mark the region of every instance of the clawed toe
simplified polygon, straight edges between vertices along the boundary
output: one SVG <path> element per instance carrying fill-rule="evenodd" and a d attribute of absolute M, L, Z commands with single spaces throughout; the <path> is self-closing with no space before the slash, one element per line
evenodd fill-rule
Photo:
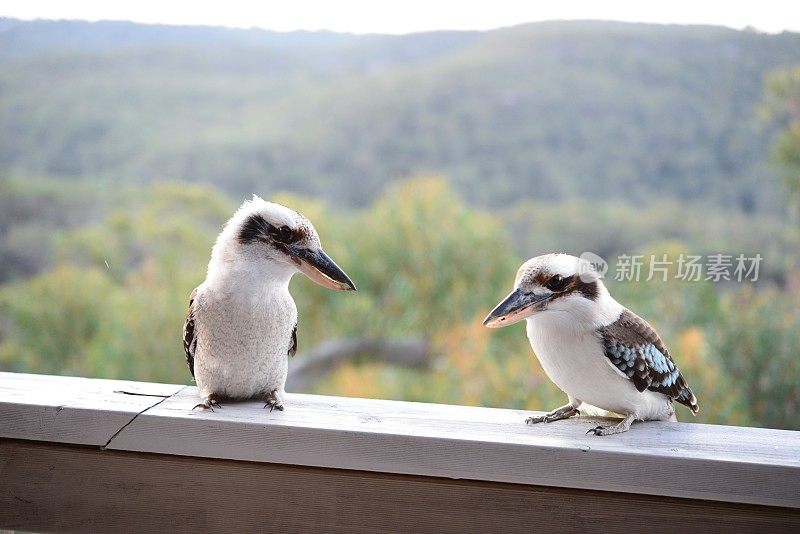
<path fill-rule="evenodd" d="M 199 403 L 191 409 L 194 410 L 201 407 L 204 409 L 209 409 L 214 413 L 214 407 L 222 408 L 222 406 L 216 399 L 210 398 L 206 398 L 203 402 Z"/>
<path fill-rule="evenodd" d="M 272 390 L 267 396 L 266 395 L 264 409 L 269 408 L 271 413 L 274 410 L 284 411 L 284 406 L 281 397 L 276 390 Z"/>
<path fill-rule="evenodd" d="M 278 401 L 273 399 L 266 402 L 264 406 L 265 409 L 269 407 L 270 411 L 271 412 L 276 409 L 283 412 L 284 408 L 283 404 Z"/>
<path fill-rule="evenodd" d="M 526 424 L 547 423 L 569 418 L 577 414 L 577 408 L 571 405 L 566 405 L 557 409 L 542 416 L 529 417 L 525 420 Z"/>
<path fill-rule="evenodd" d="M 566 418 L 550 413 L 552 414 L 547 414 L 543 416 L 533 417 L 528 417 L 525 422 L 527 424 L 548 423 Z"/>
<path fill-rule="evenodd" d="M 602 426 L 598 426 L 587 431 L 587 434 L 592 434 L 598 436 L 606 436 L 623 433 L 629 430 L 632 423 L 636 419 L 636 414 L 630 414 L 623 419 L 619 424 L 607 427 Z"/>

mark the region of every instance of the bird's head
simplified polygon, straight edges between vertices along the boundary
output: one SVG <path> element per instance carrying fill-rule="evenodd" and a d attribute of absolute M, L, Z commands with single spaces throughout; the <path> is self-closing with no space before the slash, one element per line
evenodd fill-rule
<path fill-rule="evenodd" d="M 490 328 L 500 328 L 534 316 L 556 313 L 574 315 L 578 319 L 585 317 L 590 321 L 595 311 L 602 312 L 603 301 L 610 298 L 600 276 L 591 264 L 586 260 L 566 254 L 548 254 L 530 259 L 521 266 L 517 273 L 513 291 L 488 314 L 483 324 Z"/>
<path fill-rule="evenodd" d="M 218 255 L 223 261 L 239 260 L 249 265 L 264 265 L 273 273 L 286 273 L 286 281 L 295 272 L 299 271 L 318 284 L 335 290 L 356 290 L 355 286 L 346 273 L 323 251 L 318 234 L 310 221 L 298 212 L 279 204 L 265 201 L 254 194 L 253 199 L 245 202 L 226 224 L 215 245 L 212 260 Z"/>

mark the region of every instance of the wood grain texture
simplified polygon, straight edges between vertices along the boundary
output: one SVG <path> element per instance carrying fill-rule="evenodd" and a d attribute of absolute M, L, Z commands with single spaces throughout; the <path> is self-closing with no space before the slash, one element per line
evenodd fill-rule
<path fill-rule="evenodd" d="M 512 410 L 289 394 L 284 412 L 268 412 L 258 402 L 228 403 L 214 412 L 191 410 L 198 398 L 194 388 L 187 388 L 142 415 L 116 437 L 108 447 L 124 450 L 405 474 L 662 495 L 800 508 L 800 434 L 790 431 L 665 422 L 635 424 L 627 434 L 599 437 L 584 434 L 602 420 L 595 418 L 579 418 L 545 425 L 527 426 L 523 422 L 528 413 Z"/>
<path fill-rule="evenodd" d="M 800 510 L 604 492 L 351 471 L 111 451 L 93 448 L 0 439 L 0 527 L 40 531 L 79 532 L 432 532 L 628 532 L 640 530 L 657 533 L 694 532 L 780 533 L 800 531 Z"/>
<path fill-rule="evenodd" d="M 183 386 L 85 378 L 23 374 L 0 372 L 0 437 L 93 445 L 104 445 L 139 413 L 181 389 Z"/>
<path fill-rule="evenodd" d="M 268 412 L 260 402 L 226 403 L 214 412 L 192 409 L 199 401 L 195 387 L 11 374 L 0 374 L 0 437 L 105 446 L 114 450 L 387 473 L 653 495 L 800 508 L 800 433 L 778 430 L 660 422 L 635 424 L 627 434 L 599 437 L 584 434 L 602 419 L 580 418 L 543 425 L 527 426 L 523 421 L 529 413 L 512 410 L 292 394 L 287 395 L 285 412 Z"/>

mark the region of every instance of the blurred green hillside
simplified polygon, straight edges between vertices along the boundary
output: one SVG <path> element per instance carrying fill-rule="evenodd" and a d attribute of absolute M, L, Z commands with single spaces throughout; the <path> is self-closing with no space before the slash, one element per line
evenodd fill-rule
<path fill-rule="evenodd" d="M 140 184 L 166 179 L 215 184 L 235 196 L 287 188 L 338 203 L 366 205 L 390 182 L 408 175 L 444 173 L 468 201 L 501 207 L 520 200 L 609 199 L 643 202 L 696 199 L 748 211 L 777 209 L 780 193 L 764 160 L 770 133 L 758 127 L 755 114 L 765 72 L 800 62 L 800 34 L 771 35 L 717 28 L 590 22 L 539 23 L 485 32 L 437 32 L 395 37 L 150 26 L 125 23 L 29 22 L 0 20 L 0 167 L 13 174 Z"/>
<path fill-rule="evenodd" d="M 764 77 L 800 62 L 800 34 L 769 35 L 715 28 L 589 22 L 534 24 L 488 32 L 438 32 L 397 37 L 151 26 L 126 23 L 28 22 L 0 19 L 0 369 L 185 383 L 189 381 L 179 337 L 190 290 L 203 280 L 211 246 L 222 224 L 244 198 L 256 193 L 298 209 L 314 222 L 327 249 L 360 287 L 357 293 L 344 295 L 322 289 L 297 275 L 290 286 L 300 311 L 298 356 L 324 340 L 355 337 L 424 338 L 435 353 L 427 369 L 409 369 L 368 361 L 342 366 L 312 388 L 321 393 L 539 409 L 561 405 L 563 399 L 536 362 L 521 326 L 489 332 L 480 320 L 511 288 L 517 267 L 528 257 L 552 251 L 595 252 L 610 260 L 621 254 L 743 254 L 764 256 L 758 283 L 608 282 L 614 296 L 657 326 L 701 402 L 700 421 L 800 429 L 800 279 L 797 275 L 800 229 L 788 210 L 779 168 L 770 162 L 771 144 L 787 121 L 763 121 Z"/>
<path fill-rule="evenodd" d="M 397 368 L 376 362 L 345 365 L 311 389 L 319 393 L 541 409 L 558 404 L 563 398 L 535 363 L 522 326 L 492 332 L 481 326 L 482 317 L 511 289 L 514 273 L 524 258 L 510 240 L 509 219 L 467 206 L 442 178 L 406 180 L 390 188 L 367 209 L 336 209 L 315 199 L 282 193 L 274 199 L 298 209 L 316 222 L 326 248 L 359 284 L 359 292 L 345 295 L 320 288 L 298 275 L 290 287 L 300 309 L 299 354 L 325 340 L 343 338 L 425 338 L 431 343 L 435 356 L 427 370 Z M 190 290 L 202 280 L 214 237 L 237 203 L 211 188 L 168 182 L 139 190 L 97 221 L 54 233 L 52 267 L 32 277 L 17 278 L 0 287 L 0 368 L 6 370 L 121 378 L 182 383 L 190 379 L 180 347 L 180 331 Z M 710 282 L 607 282 L 619 300 L 649 319 L 662 334 L 702 403 L 699 421 L 795 428 L 800 420 L 800 361 L 796 356 L 800 332 L 800 284 L 795 276 L 790 283 L 742 284 L 720 289 Z M 693 248 L 682 242 L 632 242 L 638 252 L 676 256 Z M 528 225 L 545 235 L 561 231 L 555 218 L 531 210 Z M 565 234 L 565 243 L 580 243 L 588 229 Z M 634 226 L 637 214 L 628 212 L 628 224 Z M 581 248 L 560 247 L 577 255 Z M 691 236 L 691 224 L 681 229 Z M 595 231 L 609 241 L 613 236 Z"/>

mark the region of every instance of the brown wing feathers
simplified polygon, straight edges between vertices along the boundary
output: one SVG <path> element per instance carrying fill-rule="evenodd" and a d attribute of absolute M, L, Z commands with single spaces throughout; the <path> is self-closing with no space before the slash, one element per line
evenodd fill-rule
<path fill-rule="evenodd" d="M 197 343 L 197 339 L 195 335 L 194 305 L 197 289 L 195 288 L 190 295 L 189 303 L 186 320 L 183 329 L 183 344 L 187 362 L 190 372 L 194 378 L 194 355 Z"/>
<path fill-rule="evenodd" d="M 687 406 L 695 413 L 699 410 L 695 397 L 670 355 L 666 347 L 654 329 L 643 319 L 626 309 L 617 321 L 599 330 L 604 346 L 605 354 L 614 365 L 631 380 L 639 391 L 647 389 L 662 393 Z"/>

